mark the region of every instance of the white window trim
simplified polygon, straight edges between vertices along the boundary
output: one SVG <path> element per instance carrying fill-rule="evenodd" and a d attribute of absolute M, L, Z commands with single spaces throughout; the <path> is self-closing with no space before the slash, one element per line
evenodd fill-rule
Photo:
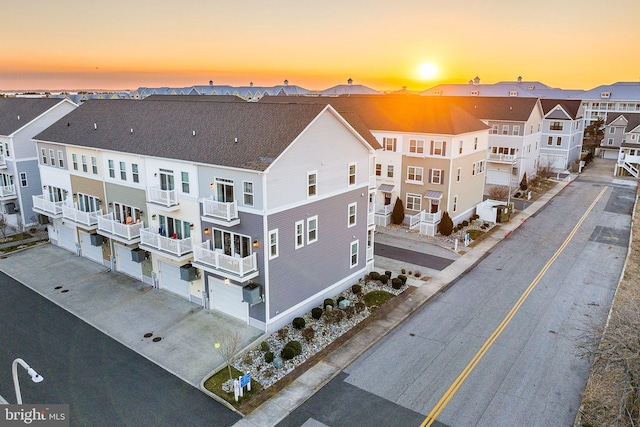
<path fill-rule="evenodd" d="M 307 221 L 307 233 L 306 231 L 307 237 L 307 244 L 310 244 L 318 241 L 318 217 L 317 215 L 306 219 Z M 315 232 L 315 238 L 311 239 L 310 238 L 310 233 L 312 230 L 311 226 L 310 228 L 310 223 L 314 220 L 315 220 L 315 229 L 313 229 Z"/>
<path fill-rule="evenodd" d="M 278 257 L 279 255 L 279 244 L 278 229 L 276 229 L 268 232 L 268 242 L 269 260 L 274 259 Z M 276 237 L 275 238 L 275 243 L 272 243 L 272 236 Z M 275 247 L 275 254 L 271 249 Z"/>
<path fill-rule="evenodd" d="M 19 174 L 19 178 L 21 187 L 28 187 L 28 183 L 27 174 L 26 172 L 20 172 Z M 24 185 L 23 183 L 24 181 Z"/>
<path fill-rule="evenodd" d="M 358 266 L 359 262 L 359 242 L 360 241 L 356 240 L 350 243 L 350 247 L 349 258 L 350 268 L 354 268 Z M 355 247 L 355 262 L 354 264 L 353 258 L 354 252 L 353 254 L 354 245 Z"/>
<path fill-rule="evenodd" d="M 443 170 L 439 169 L 432 169 L 431 172 L 430 183 L 434 184 L 438 184 L 438 185 L 442 184 L 442 176 Z M 434 178 L 435 172 L 438 171 L 439 173 L 437 179 L 437 183 L 436 180 Z"/>
<path fill-rule="evenodd" d="M 458 196 L 456 195 L 454 195 L 453 200 L 453 204 L 452 209 L 453 207 L 453 212 L 457 212 L 458 202 Z"/>
<path fill-rule="evenodd" d="M 307 172 L 306 189 L 307 187 L 307 198 L 316 198 L 318 195 L 318 174 L 317 170 L 313 170 L 315 171 L 311 171 Z M 311 185 L 309 183 L 309 177 L 313 175 L 315 175 L 315 185 L 314 183 L 315 188 L 315 192 L 312 196 L 310 193 L 310 189 Z"/>
<path fill-rule="evenodd" d="M 58 150 L 57 153 L 58 159 L 57 157 L 58 162 L 57 166 L 60 168 L 64 168 L 64 157 L 63 152 L 62 150 Z"/>
<path fill-rule="evenodd" d="M 248 181 L 244 180 L 242 181 L 243 199 L 243 204 L 246 206 L 254 206 L 255 202 L 255 198 L 253 181 Z M 247 183 L 251 184 L 251 192 L 248 192 L 244 190 L 246 189 L 245 185 Z M 251 202 L 250 204 L 246 203 L 246 198 L 247 194 L 251 196 Z"/>
<path fill-rule="evenodd" d="M 302 221 L 297 221 L 294 226 L 294 231 L 295 239 L 294 243 L 295 249 L 298 249 L 303 247 L 305 243 L 304 232 L 304 220 L 300 220 Z"/>
<path fill-rule="evenodd" d="M 425 141 L 421 139 L 410 139 L 409 144 L 409 153 L 412 154 L 424 154 Z"/>
<path fill-rule="evenodd" d="M 457 168 L 456 182 L 461 182 L 461 174 L 462 168 L 460 167 Z"/>
<path fill-rule="evenodd" d="M 95 175 L 99 174 L 98 173 L 98 170 L 97 157 L 93 156 L 91 156 L 92 173 Z"/>
<path fill-rule="evenodd" d="M 348 206 L 348 220 L 347 224 L 348 228 L 350 228 L 356 226 L 357 222 L 357 202 L 353 202 L 355 203 L 350 203 Z M 356 209 L 354 209 L 353 219 L 353 223 L 351 223 L 351 217 L 352 219 L 351 210 L 352 207 Z"/>
<path fill-rule="evenodd" d="M 42 163 L 43 164 L 48 164 L 47 153 L 47 149 L 45 148 L 41 148 L 41 153 L 42 159 L 41 157 Z"/>
<path fill-rule="evenodd" d="M 423 167 L 413 166 L 408 166 L 407 169 L 407 182 L 410 183 L 423 183 L 424 179 L 424 169 Z M 417 171 L 420 170 L 420 175 L 421 179 L 419 180 L 409 178 L 410 173 L 410 169 L 414 169 L 414 174 L 413 172 L 414 178 L 417 174 L 418 176 Z"/>
<path fill-rule="evenodd" d="M 74 153 L 72 155 L 72 164 L 73 170 L 78 171 L 79 169 L 78 164 L 78 160 L 77 155 L 78 154 Z"/>
<path fill-rule="evenodd" d="M 409 210 L 420 211 L 422 210 L 422 197 L 420 194 L 410 193 L 406 193 L 405 201 L 405 205 Z M 419 208 L 415 210 L 415 202 L 414 205 L 413 203 L 411 208 L 409 208 L 409 196 L 410 198 L 418 200 Z"/>
<path fill-rule="evenodd" d="M 357 162 L 353 162 L 348 164 L 348 186 L 351 187 L 355 186 L 357 183 Z M 354 169 L 353 175 L 351 173 L 351 169 L 352 165 Z M 353 176 L 353 182 L 352 184 L 351 182 L 351 176 Z M 316 184 L 317 186 L 317 181 Z"/>

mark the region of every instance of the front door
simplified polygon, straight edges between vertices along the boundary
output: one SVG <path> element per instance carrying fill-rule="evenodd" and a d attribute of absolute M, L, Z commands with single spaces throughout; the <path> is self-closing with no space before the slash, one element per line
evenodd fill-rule
<path fill-rule="evenodd" d="M 437 199 L 430 199 L 430 213 L 437 213 L 439 210 L 439 200 Z"/>

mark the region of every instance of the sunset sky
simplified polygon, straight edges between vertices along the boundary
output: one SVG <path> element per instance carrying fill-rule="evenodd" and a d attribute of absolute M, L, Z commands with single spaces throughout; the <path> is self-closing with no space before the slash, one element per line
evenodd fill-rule
<path fill-rule="evenodd" d="M 135 89 L 142 86 L 186 86 L 206 84 L 212 79 L 215 84 L 271 86 L 288 82 L 314 91 L 345 83 L 347 79 L 380 90 L 397 90 L 406 85 L 410 90 L 422 90 L 440 83 L 464 83 L 478 75 L 485 84 L 521 77 L 568 89 L 587 89 L 620 81 L 640 81 L 640 56 L 636 52 L 640 39 L 640 0 L 523 0 L 439 0 L 295 0 L 185 0 L 181 1 L 103 0 L 0 0 L 0 90 L 20 90 Z"/>

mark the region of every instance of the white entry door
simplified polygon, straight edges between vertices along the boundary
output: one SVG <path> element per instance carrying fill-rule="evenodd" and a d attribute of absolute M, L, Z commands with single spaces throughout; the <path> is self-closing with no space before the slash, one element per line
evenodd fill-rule
<path fill-rule="evenodd" d="M 80 238 L 81 250 L 81 255 L 98 263 L 103 264 L 103 257 L 102 246 L 95 246 L 91 245 L 90 234 L 86 232 L 80 231 L 79 234 Z"/>
<path fill-rule="evenodd" d="M 77 249 L 76 245 L 77 241 L 76 228 L 65 227 L 64 225 L 58 224 L 57 228 L 58 230 L 58 246 L 73 252 L 75 253 Z"/>
<path fill-rule="evenodd" d="M 180 277 L 180 267 L 167 262 L 159 261 L 160 279 L 160 288 L 168 290 L 183 297 L 183 298 L 190 299 L 189 282 L 183 281 Z"/>
<path fill-rule="evenodd" d="M 248 304 L 242 301 L 243 297 L 242 292 L 242 287 L 234 284 L 225 284 L 223 281 L 210 275 L 208 279 L 210 294 L 210 307 L 248 323 Z"/>
<path fill-rule="evenodd" d="M 132 260 L 131 253 L 131 248 L 119 244 L 115 244 L 116 267 L 117 271 L 124 273 L 137 279 L 142 281 L 142 268 L 141 263 L 138 263 Z"/>

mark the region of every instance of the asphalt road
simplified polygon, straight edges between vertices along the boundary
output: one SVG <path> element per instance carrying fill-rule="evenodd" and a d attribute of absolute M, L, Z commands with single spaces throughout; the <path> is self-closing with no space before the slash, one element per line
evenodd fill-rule
<path fill-rule="evenodd" d="M 433 426 L 572 426 L 590 366 L 589 361 L 579 358 L 576 348 L 580 331 L 605 320 L 626 255 L 635 189 L 612 183 L 611 176 L 602 179 L 582 177 L 569 186 L 489 253 L 476 267 L 431 301 L 352 364 L 322 390 L 282 421 L 279 426 L 315 425 L 311 419 L 331 427 L 346 425 L 342 420 L 365 420 L 365 425 L 394 426 L 419 426 L 445 396 L 446 398 Z M 573 229 L 604 188 L 605 192 L 574 233 Z M 452 387 L 464 372 L 463 381 Z M 376 424 L 367 420 L 380 419 Z M 371 401 L 376 404 L 358 404 Z"/>
<path fill-rule="evenodd" d="M 130 350 L 4 274 L 0 272 L 0 394 L 11 403 L 15 403 L 15 395 L 11 373 L 12 360 L 20 356 L 46 379 L 36 385 L 22 368 L 18 369 L 23 403 L 70 404 L 70 426 L 230 426 L 241 417 L 204 394 L 136 353 Z"/>
<path fill-rule="evenodd" d="M 412 264 L 421 266 L 436 270 L 442 270 L 455 261 L 455 260 L 444 258 L 407 249 L 383 244 L 377 243 L 374 246 L 374 255 L 380 256 L 406 262 Z"/>

